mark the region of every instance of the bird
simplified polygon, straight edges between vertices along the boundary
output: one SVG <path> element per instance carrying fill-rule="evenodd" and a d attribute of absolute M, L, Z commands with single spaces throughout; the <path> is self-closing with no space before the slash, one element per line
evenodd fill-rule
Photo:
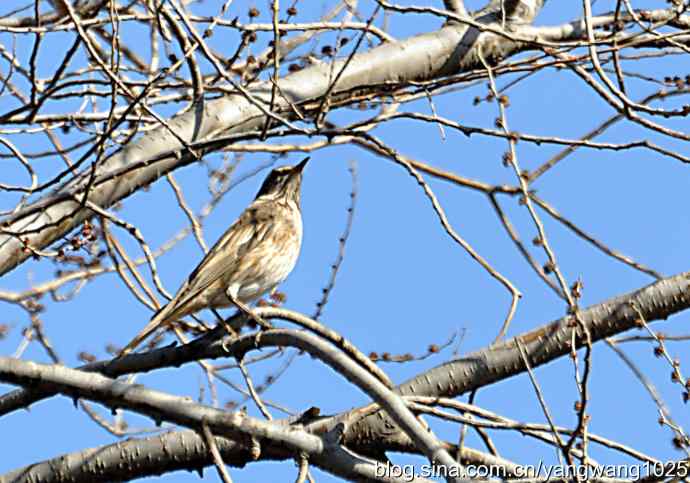
<path fill-rule="evenodd" d="M 120 352 L 118 358 L 126 355 L 135 349 L 158 328 L 206 308 L 213 309 L 234 306 L 244 311 L 249 310 L 246 305 L 273 290 L 286 279 L 296 264 L 300 253 L 303 229 L 300 202 L 303 170 L 308 161 L 308 156 L 297 165 L 274 168 L 265 179 L 253 201 L 218 240 L 188 277 L 170 301 L 153 315 L 150 321 Z"/>

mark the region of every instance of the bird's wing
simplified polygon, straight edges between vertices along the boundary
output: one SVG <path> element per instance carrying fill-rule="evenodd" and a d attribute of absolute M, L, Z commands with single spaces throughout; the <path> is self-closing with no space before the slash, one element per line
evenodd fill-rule
<path fill-rule="evenodd" d="M 180 288 L 173 299 L 153 316 L 148 325 L 120 352 L 119 357 L 125 355 L 133 350 L 159 327 L 168 322 L 172 318 L 186 315 L 185 306 L 192 301 L 214 282 L 221 278 L 230 278 L 230 274 L 237 269 L 243 256 L 252 251 L 277 227 L 274 221 L 276 215 L 274 210 L 260 204 L 254 203 L 248 207 L 215 244 L 189 276 L 187 280 Z"/>
<path fill-rule="evenodd" d="M 241 261 L 246 254 L 253 251 L 267 236 L 275 227 L 274 219 L 276 215 L 274 211 L 266 206 L 260 206 L 250 205 L 216 243 L 190 275 L 185 283 L 180 289 L 174 300 L 174 312 L 179 312 L 186 305 L 213 283 L 220 279 L 229 279 L 232 272 L 236 271 Z"/>

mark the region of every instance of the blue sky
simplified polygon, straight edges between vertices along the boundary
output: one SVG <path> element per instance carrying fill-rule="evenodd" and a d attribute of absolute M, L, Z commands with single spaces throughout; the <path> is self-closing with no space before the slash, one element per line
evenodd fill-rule
<path fill-rule="evenodd" d="M 303 189 L 304 243 L 299 264 L 281 289 L 287 294 L 286 308 L 312 314 L 338 250 L 338 240 L 345 223 L 351 183 L 347 168 L 352 159 L 357 163 L 357 205 L 353 229 L 331 299 L 321 320 L 349 339 L 364 352 L 424 353 L 429 344 L 440 344 L 458 332 L 458 343 L 425 361 L 382 365 L 394 382 L 401 382 L 452 357 L 487 346 L 498 332 L 510 302 L 509 294 L 445 234 L 421 189 L 402 168 L 356 147 L 338 146 L 315 152 L 305 173 Z M 687 208 L 688 166 L 642 149 L 621 152 L 578 150 L 532 186 L 540 195 L 577 224 L 610 246 L 668 276 L 687 269 L 690 220 Z M 484 195 L 427 177 L 454 228 L 524 293 L 508 335 L 513 336 L 562 316 L 566 308 L 517 253 Z M 85 350 L 103 358 L 105 343 L 125 344 L 148 320 L 150 312 L 133 298 L 115 275 L 95 278 L 70 303 L 45 302 L 47 310 L 42 316 L 48 336 L 68 366 L 78 365 L 77 352 Z M 657 424 L 657 408 L 628 368 L 602 343 L 594 349 L 589 431 L 625 443 L 664 460 L 683 456 L 671 446 L 671 431 Z M 511 89 L 508 116 L 511 127 L 522 132 L 563 137 L 579 137 L 613 114 L 607 105 L 569 71 L 542 71 Z M 116 441 L 74 407 L 70 399 L 58 397 L 1 419 L 2 434 L 12 435 L 11 449 L 4 447 L 0 473 L 50 457 Z M 407 156 L 484 182 L 515 184 L 514 174 L 500 164 L 506 141 L 465 135 L 447 129 L 445 140 L 434 125 L 398 119 L 374 132 Z M 546 231 L 567 281 L 584 280 L 583 307 L 651 283 L 653 279 L 607 257 L 540 211 Z M 369 402 L 367 396 L 315 360 L 303 355 L 264 396 L 299 412 L 316 405 L 325 413 L 338 413 Z M 125 200 L 118 215 L 139 227 L 151 246 L 155 248 L 187 224 L 164 180 Z M 518 421 L 546 422 L 526 374 L 480 389 L 477 404 Z M 564 358 L 535 371 L 557 424 L 571 427 L 577 421 L 573 406 L 577 398 L 572 363 Z M 653 356 L 651 344 L 632 343 L 621 346 L 655 384 L 678 423 L 688 427 L 687 408 L 682 404 L 680 387 L 670 382 L 670 366 Z M 486 83 L 434 98 L 437 114 L 470 125 L 491 127 L 498 111 L 494 102 L 473 106 L 473 97 L 487 94 Z M 206 222 L 203 233 L 211 244 L 251 201 L 266 171 L 233 188 Z M 196 242 L 189 236 L 157 261 L 166 288 L 173 292 L 202 257 Z M 136 381 L 172 393 L 197 397 L 205 378 L 197 367 L 191 366 L 138 377 Z M 503 457 L 525 464 L 555 461 L 555 451 L 514 434 L 497 434 L 495 440 Z M 0 279 L 0 290 L 20 290 L 53 275 L 52 262 L 29 262 Z M 198 210 L 208 198 L 206 166 L 191 166 L 174 172 L 191 206 Z M 242 470 L 230 469 L 235 482 L 294 479 L 293 462 L 251 464 Z M 501 202 L 535 257 L 544 263 L 543 253 L 528 242 L 537 234 L 524 208 L 514 199 L 502 196 Z M 5 303 L 0 321 L 14 328 L 0 344 L 1 354 L 12 354 L 21 341 L 20 330 L 29 323 L 24 311 Z M 622 122 L 599 139 L 612 142 L 646 138 L 687 154 L 688 146 L 662 139 Z M 659 78 L 690 73 L 686 56 L 628 65 Z M 438 18 L 396 16 L 390 18 L 391 33 L 400 38 L 439 27 Z M 518 143 L 518 159 L 522 167 L 532 170 L 561 149 L 553 146 L 537 146 Z M 549 3 L 537 20 L 538 25 L 556 24 L 577 18 L 579 5 Z M 51 73 L 53 52 L 62 52 L 71 44 L 72 36 L 62 35 L 43 45 L 38 65 Z M 687 314 L 680 314 L 654 326 L 667 333 L 684 334 Z M 601 463 L 626 463 L 626 459 L 594 445 L 589 454 Z M 325 8 L 322 1 L 300 5 L 300 20 L 317 19 Z M 270 160 L 268 154 L 247 155 L 238 170 L 243 174 Z M 12 138 L 21 149 L 36 150 L 48 146 L 35 135 Z M 3 182 L 17 182 L 21 175 L 12 161 L 3 158 Z M 219 28 L 212 42 L 233 52 L 235 39 Z M 279 361 L 251 368 L 256 382 L 274 371 Z M 49 362 L 43 350 L 33 342 L 22 358 Z M 247 2 L 235 2 L 228 16 L 246 21 Z M 668 343 L 671 354 L 686 362 L 687 343 Z M 26 63 L 32 43 L 18 37 L 17 56 Z M 402 106 L 401 110 L 432 113 L 426 100 Z M 438 435 L 456 441 L 457 427 L 435 426 Z M 132 254 L 139 255 L 135 243 L 119 230 L 118 237 Z M 651 92 L 647 85 L 632 83 L 634 99 Z M 189 481 L 190 475 L 180 472 L 166 475 L 166 482 Z M 40 160 L 42 173 L 56 169 L 56 159 Z M 131 426 L 152 426 L 151 421 L 131 415 Z M 335 112 L 334 121 L 353 119 L 357 112 Z M 221 401 L 237 399 L 237 395 L 220 386 Z M 14 105 L 6 94 L 0 98 L 0 112 Z M 634 6 L 663 8 L 664 2 L 635 2 Z M 594 14 L 609 10 L 608 3 L 596 2 Z M 470 430 L 467 445 L 483 447 Z M 397 462 L 423 462 L 422 458 L 394 457 Z M 216 481 L 215 471 L 209 467 L 203 480 Z M 228 371 L 227 376 L 242 386 L 241 375 Z M 317 481 L 335 481 L 316 469 Z M 7 47 L 12 37 L 0 33 L 0 41 Z M 277 164 L 300 161 L 297 153 Z M 684 129 L 683 121 L 669 121 L 667 125 Z M 362 12 L 369 14 L 372 3 L 363 1 Z M 0 73 L 7 74 L 7 63 L 0 60 Z M 13 201 L 6 197 L 1 201 L 4 208 Z M 259 415 L 248 401 L 249 414 Z"/>

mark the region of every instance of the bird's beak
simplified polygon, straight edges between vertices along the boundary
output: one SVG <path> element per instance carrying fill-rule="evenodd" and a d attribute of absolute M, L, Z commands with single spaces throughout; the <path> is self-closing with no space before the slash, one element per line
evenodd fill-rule
<path fill-rule="evenodd" d="M 310 159 L 310 157 L 305 157 L 300 163 L 295 166 L 295 171 L 299 173 L 301 173 L 306 165 Z"/>

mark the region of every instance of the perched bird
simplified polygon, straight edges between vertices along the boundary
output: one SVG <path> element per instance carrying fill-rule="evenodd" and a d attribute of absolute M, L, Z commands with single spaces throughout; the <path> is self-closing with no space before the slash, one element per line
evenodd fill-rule
<path fill-rule="evenodd" d="M 234 305 L 241 307 L 271 291 L 285 280 L 294 267 L 300 252 L 302 236 L 302 223 L 300 207 L 302 172 L 309 158 L 294 166 L 285 166 L 272 170 L 263 183 L 254 200 L 220 238 L 190 275 L 171 301 L 157 312 L 146 327 L 121 350 L 120 357 L 133 350 L 159 327 L 206 308 L 219 308 Z"/>

